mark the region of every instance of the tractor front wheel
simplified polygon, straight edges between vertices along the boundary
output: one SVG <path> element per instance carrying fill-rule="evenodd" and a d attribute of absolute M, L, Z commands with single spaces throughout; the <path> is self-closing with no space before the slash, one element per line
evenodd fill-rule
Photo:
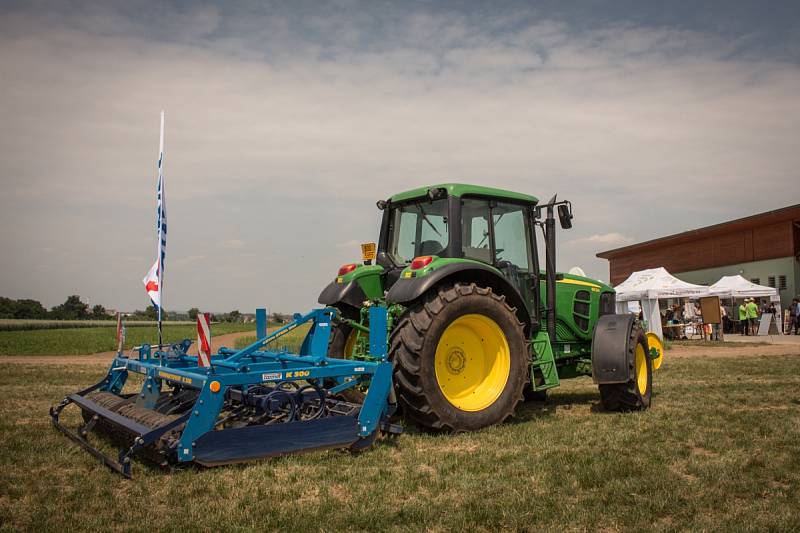
<path fill-rule="evenodd" d="M 395 368 L 394 379 L 400 405 L 405 416 L 427 428 L 454 432 L 475 430 L 502 422 L 512 415 L 522 397 L 528 371 L 528 352 L 522 324 L 504 298 L 481 286 L 457 284 L 436 289 L 411 306 L 391 333 L 390 348 Z"/>
<path fill-rule="evenodd" d="M 652 359 L 649 351 L 647 338 L 642 328 L 637 324 L 632 327 L 625 349 L 627 350 L 628 360 L 633 362 L 631 377 L 626 383 L 600 384 L 599 389 L 602 404 L 606 410 L 615 411 L 631 411 L 647 409 L 650 405 L 652 393 Z"/>

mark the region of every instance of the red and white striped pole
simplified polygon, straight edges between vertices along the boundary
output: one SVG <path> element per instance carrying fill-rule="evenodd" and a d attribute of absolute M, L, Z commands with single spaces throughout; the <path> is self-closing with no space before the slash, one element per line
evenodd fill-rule
<path fill-rule="evenodd" d="M 211 343 L 210 320 L 210 313 L 198 313 L 197 318 L 197 324 L 198 340 L 197 344 L 198 352 L 198 365 L 201 367 L 211 367 Z"/>

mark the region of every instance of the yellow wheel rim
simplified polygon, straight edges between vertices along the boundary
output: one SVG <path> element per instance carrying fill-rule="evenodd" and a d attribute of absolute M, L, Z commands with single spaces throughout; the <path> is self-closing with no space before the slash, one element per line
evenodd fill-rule
<path fill-rule="evenodd" d="M 352 329 L 347 338 L 345 342 L 343 357 L 346 359 L 352 359 L 354 350 L 358 339 L 358 332 L 356 329 Z"/>
<path fill-rule="evenodd" d="M 652 366 L 653 370 L 658 370 L 663 362 L 664 349 L 663 344 L 657 334 L 648 331 L 647 336 L 649 350 L 652 361 Z"/>
<path fill-rule="evenodd" d="M 646 359 L 648 355 L 646 353 L 644 348 L 641 344 L 637 344 L 636 349 L 635 356 L 636 378 L 638 390 L 641 395 L 646 395 L 648 385 L 647 364 Z"/>
<path fill-rule="evenodd" d="M 492 405 L 502 393 L 509 378 L 511 358 L 508 343 L 502 330 L 493 320 L 483 315 L 469 314 L 458 318 L 449 325 L 440 338 L 435 355 L 435 373 L 438 384 L 445 398 L 458 409 L 471 412 L 480 411 Z"/>

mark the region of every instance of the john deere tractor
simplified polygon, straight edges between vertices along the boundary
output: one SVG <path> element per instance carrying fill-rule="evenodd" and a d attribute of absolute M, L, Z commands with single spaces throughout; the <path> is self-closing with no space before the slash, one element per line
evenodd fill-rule
<path fill-rule="evenodd" d="M 296 315 L 288 324 L 268 333 L 264 308 L 256 311 L 256 342 L 239 349 L 199 347 L 197 355 L 188 353 L 192 340 L 154 346 L 144 344 L 126 354 L 121 344 L 106 374 L 94 384 L 68 396 L 49 410 L 53 426 L 120 474 L 131 477 L 131 460 L 136 456 L 152 460 L 164 468 L 193 462 L 213 466 L 317 449 L 342 448 L 361 450 L 371 445 L 380 432 L 399 433 L 403 428 L 391 421 L 398 412 L 423 427 L 443 431 L 472 431 L 508 419 L 525 396 L 540 398 L 566 378 L 592 374 L 606 409 L 635 410 L 648 408 L 652 393 L 652 371 L 662 360 L 657 336 L 649 340 L 631 315 L 615 315 L 615 292 L 607 285 L 585 277 L 555 272 L 556 211 L 563 229 L 571 227 L 572 204 L 554 198 L 544 205 L 529 195 L 470 185 L 448 184 L 407 191 L 377 203 L 383 214 L 379 243 L 363 246 L 363 264 L 345 264 L 318 299 L 327 307 Z M 274 347 L 283 336 L 303 324 L 310 326 L 297 353 Z M 94 428 L 121 446 L 117 456 L 108 455 L 88 439 Z M 74 431 L 60 414 L 71 405 L 79 408 L 84 422 Z M 540 270 L 536 241 L 537 228 L 543 229 L 546 267 Z M 139 374 L 142 379 L 127 381 L 130 374 Z"/>
<path fill-rule="evenodd" d="M 365 244 L 363 263 L 343 264 L 334 280 L 320 293 L 319 302 L 339 309 L 339 317 L 331 336 L 329 356 L 369 360 L 369 307 L 388 307 L 388 342 L 396 399 L 404 416 L 424 427 L 444 431 L 468 431 L 499 423 L 512 416 L 522 398 L 544 398 L 547 390 L 558 386 L 562 379 L 591 374 L 598 385 L 602 404 L 608 410 L 642 410 L 651 405 L 653 364 L 659 364 L 662 350 L 657 337 L 648 337 L 632 315 L 615 315 L 615 295 L 612 287 L 591 278 L 555 272 L 556 211 L 563 229 L 572 227 L 571 202 L 551 200 L 543 205 L 533 196 L 492 188 L 461 184 L 443 184 L 406 191 L 376 203 L 383 213 L 377 250 Z M 545 269 L 540 269 L 536 228 L 543 230 Z"/>

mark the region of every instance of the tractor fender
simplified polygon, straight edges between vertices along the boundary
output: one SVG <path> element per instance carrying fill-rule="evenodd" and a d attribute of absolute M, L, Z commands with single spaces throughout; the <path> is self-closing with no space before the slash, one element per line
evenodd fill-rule
<path fill-rule="evenodd" d="M 392 285 L 386 296 L 387 303 L 407 304 L 417 299 L 428 291 L 444 282 L 474 283 L 479 286 L 490 287 L 496 294 L 505 296 L 507 301 L 515 310 L 517 316 L 524 325 L 527 332 L 531 322 L 528 308 L 517 290 L 491 266 L 471 261 L 450 263 L 434 270 L 424 276 L 409 278 L 402 277 Z"/>
<path fill-rule="evenodd" d="M 632 351 L 627 348 L 635 319 L 633 314 L 611 314 L 600 316 L 594 330 L 591 349 L 592 373 L 594 383 L 599 384 L 626 383 L 631 379 L 633 368 Z"/>
<path fill-rule="evenodd" d="M 364 301 L 368 299 L 364 291 L 355 279 L 346 283 L 338 283 L 335 279 L 323 289 L 318 298 L 318 303 L 329 306 L 336 306 L 336 304 L 344 303 L 357 309 L 362 307 Z"/>

